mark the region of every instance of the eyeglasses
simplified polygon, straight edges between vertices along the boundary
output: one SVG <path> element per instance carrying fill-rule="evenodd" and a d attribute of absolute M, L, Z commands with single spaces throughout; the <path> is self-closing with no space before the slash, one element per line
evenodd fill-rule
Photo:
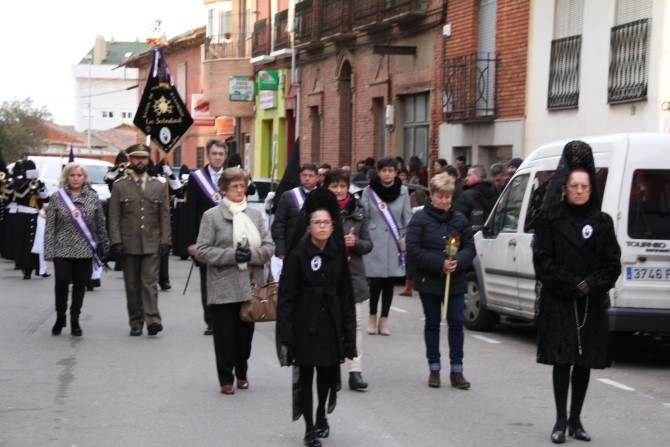
<path fill-rule="evenodd" d="M 319 227 L 326 226 L 326 227 L 332 225 L 333 221 L 331 220 L 326 219 L 324 220 L 313 220 L 309 222 L 311 223 L 309 224 L 314 225 Z"/>
<path fill-rule="evenodd" d="M 568 187 L 570 190 L 579 192 L 580 191 L 587 191 L 591 189 L 591 185 L 581 185 L 573 184 L 571 185 L 567 185 L 567 189 Z"/>
<path fill-rule="evenodd" d="M 246 188 L 246 185 L 242 184 L 238 184 L 236 185 L 230 185 L 226 188 L 229 189 L 231 189 L 242 190 Z"/>

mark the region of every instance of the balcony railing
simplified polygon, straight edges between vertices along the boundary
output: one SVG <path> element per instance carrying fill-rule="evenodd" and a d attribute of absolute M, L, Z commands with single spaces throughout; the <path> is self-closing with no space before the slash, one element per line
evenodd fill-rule
<path fill-rule="evenodd" d="M 356 0 L 353 5 L 353 26 L 356 28 L 367 26 L 376 22 L 378 18 L 378 0 Z"/>
<path fill-rule="evenodd" d="M 289 35 L 287 31 L 288 19 L 288 10 L 284 10 L 275 14 L 274 27 L 274 43 L 273 50 L 278 50 L 282 49 L 289 48 Z"/>
<path fill-rule="evenodd" d="M 642 19 L 614 27 L 611 31 L 611 42 L 608 90 L 608 103 L 617 103 L 642 100 L 647 97 L 648 71 L 649 31 L 650 19 Z"/>
<path fill-rule="evenodd" d="M 225 58 L 249 58 L 251 54 L 251 42 L 252 33 L 246 33 L 240 34 L 226 33 L 222 35 L 213 35 L 205 38 L 205 60 L 211 60 Z"/>
<path fill-rule="evenodd" d="M 326 37 L 346 33 L 350 31 L 349 9 L 349 2 L 345 2 L 342 0 L 322 0 L 321 19 L 321 37 Z"/>
<path fill-rule="evenodd" d="M 262 19 L 254 23 L 254 30 L 252 38 L 252 57 L 255 57 L 269 54 L 269 41 L 268 26 L 267 19 Z"/>
<path fill-rule="evenodd" d="M 552 41 L 550 73 L 548 95 L 548 109 L 553 110 L 572 108 L 578 107 L 580 80 L 580 71 L 581 35 L 577 35 Z"/>
<path fill-rule="evenodd" d="M 303 0 L 295 4 L 295 16 L 294 20 L 295 34 L 295 45 L 302 45 L 310 43 L 313 39 L 312 32 L 312 13 L 313 9 L 312 0 Z"/>
<path fill-rule="evenodd" d="M 425 14 L 427 6 L 427 0 L 383 0 L 383 16 L 384 20 L 406 16 L 410 17 L 415 16 L 421 16 Z"/>
<path fill-rule="evenodd" d="M 446 121 L 471 120 L 488 120 L 494 118 L 496 110 L 495 99 L 495 76 L 496 60 L 494 55 L 476 53 L 448 59 L 443 66 L 444 89 L 443 94 L 443 114 Z"/>

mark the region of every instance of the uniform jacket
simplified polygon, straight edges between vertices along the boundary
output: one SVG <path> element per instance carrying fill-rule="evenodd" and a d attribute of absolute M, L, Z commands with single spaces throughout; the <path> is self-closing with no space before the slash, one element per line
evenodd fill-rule
<path fill-rule="evenodd" d="M 485 180 L 475 184 L 464 186 L 462 192 L 454 204 L 454 209 L 462 213 L 470 222 L 474 226 L 476 230 L 483 226 L 494 203 L 498 195 L 497 191 L 493 185 Z"/>
<path fill-rule="evenodd" d="M 200 228 L 201 220 L 204 213 L 215 206 L 211 199 L 205 193 L 192 173 L 188 179 L 186 190 L 185 225 L 185 243 L 187 247 L 196 243 L 198 236 L 198 232 Z M 204 169 L 207 175 L 209 175 L 209 165 L 206 165 Z M 215 185 L 215 189 L 218 190 L 218 185 Z"/>
<path fill-rule="evenodd" d="M 548 364 L 569 364 L 601 369 L 611 365 L 612 355 L 607 310 L 610 306 L 608 292 L 613 286 L 621 271 L 620 259 L 621 253 L 615 234 L 612 219 L 608 215 L 597 210 L 590 211 L 580 219 L 575 219 L 575 208 L 562 203 L 540 215 L 533 238 L 533 260 L 538 287 L 539 300 L 536 307 L 536 319 L 538 347 L 537 362 Z M 586 298 L 578 291 L 577 286 L 583 279 L 590 287 L 586 325 L 581 330 L 583 356 L 578 354 L 575 303 L 578 307 L 581 324 Z"/>
<path fill-rule="evenodd" d="M 445 242 L 450 235 L 456 235 L 460 240 L 459 250 L 455 256 L 457 262 L 457 268 L 450 276 L 450 295 L 462 294 L 467 291 L 466 271 L 471 265 L 476 253 L 472 230 L 469 221 L 460 213 L 452 210 L 446 211 L 435 208 L 428 198 L 425 206 L 414 214 L 410 222 L 407 235 L 407 253 L 411 263 L 414 267 L 413 288 L 419 292 L 444 296 L 446 276 L 443 272 L 443 265 L 446 258 L 445 249 Z"/>
<path fill-rule="evenodd" d="M 279 284 L 278 315 L 276 325 L 276 340 L 279 345 L 284 344 L 289 347 L 297 365 L 330 366 L 343 362 L 346 355 L 355 355 L 355 309 L 350 277 L 344 253 L 336 247 L 331 237 L 323 252 L 312 243 L 311 239 L 308 235 L 291 251 L 285 260 Z"/>
<path fill-rule="evenodd" d="M 373 246 L 372 252 L 364 256 L 367 277 L 405 277 L 405 267 L 399 264 L 398 250 L 397 245 L 385 221 L 373 201 L 367 188 L 361 194 L 360 200 L 368 215 L 369 229 Z M 400 194 L 393 202 L 386 203 L 396 219 L 401 237 L 405 236 L 408 224 L 412 216 L 408 188 L 403 185 L 400 189 Z"/>
<path fill-rule="evenodd" d="M 222 200 L 219 205 L 205 212 L 202 218 L 196 246 L 196 260 L 207 265 L 207 294 L 208 304 L 224 304 L 244 301 L 250 299 L 250 273 L 253 273 L 255 282 L 260 285 L 264 285 L 263 272 L 263 267 L 270 259 L 274 251 L 274 244 L 267 229 L 261 212 L 248 206 L 244 212 L 253 221 L 261 236 L 261 246 L 251 250 L 252 256 L 246 270 L 240 270 L 235 260 L 235 252 L 236 248 L 233 242 L 233 215 Z"/>
<path fill-rule="evenodd" d="M 75 224 L 68 209 L 64 205 L 56 192 L 51 197 L 46 217 L 45 232 L 44 257 L 48 259 L 59 258 L 93 258 L 92 249 Z M 82 213 L 85 218 L 91 232 L 98 242 L 98 246 L 106 253 L 109 249 L 109 240 L 104 213 L 97 194 L 90 186 L 84 185 L 79 195 L 71 198 L 74 204 Z"/>
<path fill-rule="evenodd" d="M 300 210 L 296 205 L 292 192 L 284 191 L 280 198 L 275 213 L 274 220 L 271 227 L 272 237 L 276 245 L 275 255 L 282 255 L 286 255 L 289 243 L 290 243 L 293 231 L 296 225 Z"/>
<path fill-rule="evenodd" d="M 354 294 L 355 302 L 359 303 L 369 299 L 369 288 L 367 282 L 365 266 L 363 256 L 371 252 L 373 247 L 368 226 L 368 220 L 366 212 L 360 201 L 351 195 L 350 201 L 341 211 L 340 215 L 343 220 L 343 232 L 346 236 L 353 227 L 356 240 L 355 245 L 348 251 L 349 261 L 349 267 L 351 275 Z"/>
<path fill-rule="evenodd" d="M 133 255 L 153 254 L 158 252 L 159 244 L 170 245 L 171 235 L 168 197 L 165 185 L 152 177 L 147 177 L 144 190 L 137 185 L 131 175 L 126 175 L 114 183 L 109 201 L 109 220 L 110 244 L 122 243 L 125 253 Z"/>

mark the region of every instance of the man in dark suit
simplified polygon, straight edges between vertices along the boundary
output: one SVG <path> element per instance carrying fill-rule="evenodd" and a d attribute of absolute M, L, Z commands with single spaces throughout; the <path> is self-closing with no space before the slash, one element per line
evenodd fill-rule
<path fill-rule="evenodd" d="M 143 326 L 146 321 L 149 336 L 155 335 L 163 329 L 161 318 L 158 308 L 158 293 L 157 286 L 159 274 L 160 256 L 169 252 L 171 236 L 168 199 L 165 186 L 154 177 L 150 177 L 146 172 L 149 160 L 149 148 L 143 144 L 135 144 L 127 148 L 130 173 L 115 181 L 109 202 L 109 225 L 111 249 L 115 259 L 122 259 L 131 337 L 141 335 Z"/>
<path fill-rule="evenodd" d="M 193 173 L 189 177 L 187 185 L 185 213 L 185 239 L 189 255 L 194 256 L 200 224 L 204 212 L 217 205 L 221 198 L 218 181 L 222 172 L 228 153 L 227 145 L 224 140 L 210 139 L 206 145 L 206 153 L 209 164 Z M 206 325 L 205 335 L 212 335 L 212 323 L 210 311 L 207 301 L 207 288 L 206 284 L 207 266 L 201 263 L 197 263 L 200 273 L 201 300 L 203 308 L 203 314 Z"/>
<path fill-rule="evenodd" d="M 275 243 L 275 255 L 279 258 L 283 260 L 286 256 L 292 233 L 294 229 L 303 203 L 307 194 L 317 187 L 318 177 L 317 173 L 318 169 L 316 165 L 311 163 L 305 163 L 300 172 L 300 186 L 284 192 L 280 198 L 276 209 L 273 223 L 271 229 L 272 237 Z"/>

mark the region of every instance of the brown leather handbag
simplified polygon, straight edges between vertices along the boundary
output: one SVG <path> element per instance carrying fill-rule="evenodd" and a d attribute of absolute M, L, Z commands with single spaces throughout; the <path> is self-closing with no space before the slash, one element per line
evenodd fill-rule
<path fill-rule="evenodd" d="M 279 282 L 275 282 L 270 269 L 268 280 L 264 286 L 258 286 L 253 279 L 253 267 L 250 273 L 251 298 L 243 303 L 240 309 L 240 319 L 246 322 L 268 322 L 276 320 L 277 312 L 278 290 Z"/>

